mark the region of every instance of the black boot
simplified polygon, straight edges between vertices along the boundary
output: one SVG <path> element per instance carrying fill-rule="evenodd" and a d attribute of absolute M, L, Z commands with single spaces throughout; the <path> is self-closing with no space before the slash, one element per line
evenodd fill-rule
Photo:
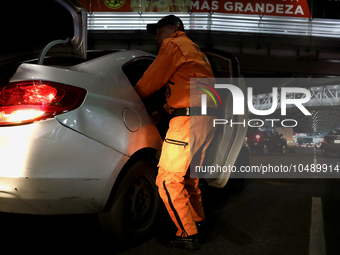
<path fill-rule="evenodd" d="M 197 234 L 191 236 L 185 237 L 176 236 L 172 237 L 168 243 L 168 245 L 172 247 L 185 249 L 192 250 L 196 250 L 200 248 Z"/>
<path fill-rule="evenodd" d="M 200 242 L 204 242 L 205 238 L 206 230 L 206 225 L 204 219 L 203 221 L 195 222 L 198 232 L 198 237 Z"/>
<path fill-rule="evenodd" d="M 203 220 L 201 221 L 195 222 L 198 232 L 199 233 L 203 234 L 205 231 L 205 221 Z"/>

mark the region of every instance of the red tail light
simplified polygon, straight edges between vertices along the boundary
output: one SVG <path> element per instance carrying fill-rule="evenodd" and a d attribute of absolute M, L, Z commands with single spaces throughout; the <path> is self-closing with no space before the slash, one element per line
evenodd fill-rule
<path fill-rule="evenodd" d="M 256 135 L 255 137 L 257 142 L 259 142 L 261 137 L 260 135 Z"/>
<path fill-rule="evenodd" d="M 82 104 L 86 95 L 86 90 L 68 85 L 52 82 L 38 80 L 40 81 L 28 81 L 12 83 L 6 85 L 0 88 L 0 125 L 6 125 L 21 124 L 35 121 L 50 118 L 77 108 Z"/>

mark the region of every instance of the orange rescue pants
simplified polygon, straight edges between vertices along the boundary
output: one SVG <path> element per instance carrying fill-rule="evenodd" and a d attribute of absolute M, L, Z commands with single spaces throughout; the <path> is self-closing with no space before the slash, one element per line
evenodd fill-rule
<path fill-rule="evenodd" d="M 202 165 L 206 150 L 212 139 L 214 134 L 213 121 L 214 117 L 210 116 L 181 116 L 173 118 L 170 122 L 168 131 L 165 138 L 159 163 L 159 169 L 156 183 L 159 189 L 159 193 L 173 221 L 176 225 L 178 229 L 176 236 L 190 236 L 198 233 L 196 226 L 195 221 L 201 221 L 205 219 L 202 201 L 201 191 L 198 187 L 199 179 L 194 176 L 190 176 L 189 164 Z"/>

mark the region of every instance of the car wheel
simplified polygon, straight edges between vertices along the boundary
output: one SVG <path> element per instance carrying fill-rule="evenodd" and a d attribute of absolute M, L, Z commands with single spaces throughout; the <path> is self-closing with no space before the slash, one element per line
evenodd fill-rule
<path fill-rule="evenodd" d="M 113 197 L 112 206 L 109 212 L 104 212 L 99 214 L 99 218 L 100 224 L 105 235 L 112 239 L 118 240 L 126 244 L 133 243 L 147 239 L 153 231 L 159 213 L 161 202 L 156 184 L 157 169 L 154 165 L 145 160 L 139 160 L 132 165 L 119 184 Z"/>
<path fill-rule="evenodd" d="M 285 155 L 287 151 L 286 146 L 287 145 L 282 145 L 281 152 L 279 152 L 283 155 Z"/>

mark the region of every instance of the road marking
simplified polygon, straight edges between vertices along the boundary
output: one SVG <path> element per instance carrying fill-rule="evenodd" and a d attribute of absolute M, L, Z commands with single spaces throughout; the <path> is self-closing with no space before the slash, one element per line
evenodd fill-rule
<path fill-rule="evenodd" d="M 315 146 L 313 150 L 314 150 L 313 163 L 315 167 L 317 164 L 316 147 L 315 149 Z M 318 176 L 317 175 L 313 175 L 310 177 L 314 178 L 318 178 Z"/>
<path fill-rule="evenodd" d="M 316 152 L 316 148 L 314 148 L 314 160 L 313 161 L 314 165 L 317 165 L 317 161 Z"/>
<path fill-rule="evenodd" d="M 310 239 L 309 251 L 309 255 L 326 255 L 325 241 L 324 232 L 323 216 L 322 209 L 322 202 L 320 197 L 312 197 L 312 205 L 311 218 Z"/>

